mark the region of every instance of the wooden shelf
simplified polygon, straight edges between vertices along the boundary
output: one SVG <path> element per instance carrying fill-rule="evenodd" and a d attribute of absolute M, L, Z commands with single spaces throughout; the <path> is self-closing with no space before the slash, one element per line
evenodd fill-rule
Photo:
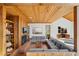
<path fill-rule="evenodd" d="M 6 34 L 6 36 L 11 35 L 15 35 L 12 33 L 10 34 Z"/>
<path fill-rule="evenodd" d="M 9 37 L 5 39 L 9 42 L 5 42 L 8 44 L 12 44 L 10 45 L 12 46 L 9 45 L 8 48 L 6 46 L 6 54 L 8 57 L 11 53 L 12 55 L 12 53 L 14 49 L 14 21 L 8 20 L 6 18 L 6 23 L 9 25 L 6 25 L 6 29 L 8 34 L 6 34 L 7 37 Z M 12 32 L 12 30 L 13 30 L 13 31 Z M 8 33 L 8 32 L 9 32 L 10 33 Z"/>
<path fill-rule="evenodd" d="M 6 22 L 10 23 L 14 23 L 14 22 L 6 19 Z"/>

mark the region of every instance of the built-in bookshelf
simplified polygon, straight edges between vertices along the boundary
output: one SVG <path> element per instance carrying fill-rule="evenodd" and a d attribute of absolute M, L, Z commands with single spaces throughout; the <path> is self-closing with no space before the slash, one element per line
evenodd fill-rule
<path fill-rule="evenodd" d="M 14 22 L 11 20 L 6 19 L 6 55 L 9 55 L 13 53 L 14 49 Z"/>

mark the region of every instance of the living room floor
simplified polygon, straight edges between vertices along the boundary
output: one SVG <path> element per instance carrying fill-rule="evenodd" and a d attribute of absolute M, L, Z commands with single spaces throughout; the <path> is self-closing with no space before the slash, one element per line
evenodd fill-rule
<path fill-rule="evenodd" d="M 18 48 L 12 55 L 13 56 L 28 56 L 26 55 L 28 50 L 31 48 L 33 48 L 35 45 L 36 44 L 32 45 L 32 47 L 31 46 L 31 41 L 27 41 L 24 45 Z M 46 44 L 42 44 L 42 48 L 43 48 L 47 49 L 48 47 L 47 48 Z"/>
<path fill-rule="evenodd" d="M 13 56 L 26 56 L 26 52 L 30 47 L 30 41 L 27 41 L 24 45 L 18 48 L 12 55 Z"/>
<path fill-rule="evenodd" d="M 27 56 L 27 52 L 32 51 L 33 52 L 35 51 L 30 49 L 32 49 L 35 48 L 33 49 L 39 48 L 40 49 L 41 48 L 46 49 L 45 52 L 46 50 L 49 51 L 49 48 L 48 48 L 51 43 L 49 40 L 48 43 L 49 45 L 46 44 L 46 42 L 41 42 L 43 41 L 39 42 L 40 41 L 32 42 L 31 40 L 29 41 L 28 41 L 23 45 L 16 50 L 14 52 L 12 55 L 13 56 Z M 52 49 L 50 49 L 51 52 L 55 52 L 53 51 L 57 50 L 57 52 L 62 50 L 60 48 L 59 50 L 57 46 L 57 48 L 53 47 L 57 45 L 52 45 Z M 69 50 L 66 49 L 64 50 L 63 51 L 67 50 L 66 51 L 66 52 Z M 52 44 L 54 43 L 53 41 Z M 53 50 L 54 49 L 56 50 Z M 36 51 L 37 51 L 37 50 L 36 49 Z"/>

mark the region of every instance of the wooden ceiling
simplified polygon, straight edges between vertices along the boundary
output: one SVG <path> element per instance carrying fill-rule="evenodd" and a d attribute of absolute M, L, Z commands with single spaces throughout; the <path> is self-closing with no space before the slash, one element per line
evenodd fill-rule
<path fill-rule="evenodd" d="M 56 6 L 46 5 L 42 6 L 38 5 L 33 5 L 31 6 L 18 6 L 19 9 L 26 15 L 27 15 L 31 23 L 32 22 L 49 22 L 48 19 L 49 21 L 50 17 L 54 15 L 57 10 L 61 8 L 61 6 Z"/>
<path fill-rule="evenodd" d="M 74 12 L 72 8 L 72 11 L 64 16 L 63 17 L 71 21 L 74 21 Z"/>
<path fill-rule="evenodd" d="M 50 23 L 55 21 L 61 17 L 63 17 L 71 21 L 73 21 L 73 11 L 72 11 L 74 6 L 76 5 L 74 4 L 22 4 L 24 5 L 20 4 L 15 4 L 14 6 L 24 14 L 28 19 L 30 23 Z"/>

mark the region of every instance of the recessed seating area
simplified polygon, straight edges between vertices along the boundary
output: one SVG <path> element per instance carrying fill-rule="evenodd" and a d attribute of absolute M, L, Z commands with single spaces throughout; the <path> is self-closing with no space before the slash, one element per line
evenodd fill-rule
<path fill-rule="evenodd" d="M 30 49 L 27 51 L 32 52 L 64 52 L 73 51 L 73 49 L 69 48 L 66 44 L 65 45 L 63 41 L 63 43 L 58 40 L 53 38 L 48 40 L 43 36 L 35 36 L 31 38 L 31 42 Z M 38 46 L 40 45 L 44 46 L 43 45 L 46 47 L 39 47 L 39 48 L 32 46 L 34 45 Z M 37 42 L 37 44 L 34 43 Z M 40 43 L 39 44 L 39 42 L 40 42 Z"/>

